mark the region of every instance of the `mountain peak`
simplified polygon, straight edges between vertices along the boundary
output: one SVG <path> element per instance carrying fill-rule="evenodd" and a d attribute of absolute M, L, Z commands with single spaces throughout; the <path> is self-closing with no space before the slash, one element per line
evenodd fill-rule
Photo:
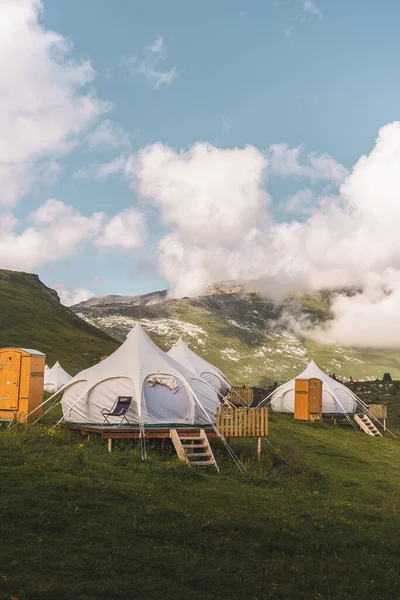
<path fill-rule="evenodd" d="M 259 286 L 257 280 L 238 279 L 230 280 L 222 281 L 214 283 L 207 287 L 205 291 L 200 295 L 205 296 L 209 296 L 219 294 L 227 294 L 250 293 L 255 293 L 259 291 Z"/>

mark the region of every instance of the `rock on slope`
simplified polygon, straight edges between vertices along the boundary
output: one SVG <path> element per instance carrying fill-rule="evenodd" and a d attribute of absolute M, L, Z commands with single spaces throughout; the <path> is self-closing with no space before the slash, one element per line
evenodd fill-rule
<path fill-rule="evenodd" d="M 186 340 L 192 349 L 221 368 L 235 384 L 266 385 L 274 381 L 283 381 L 298 374 L 312 358 L 326 371 L 345 378 L 351 376 L 355 379 L 374 379 L 389 370 L 394 377 L 400 377 L 400 350 L 359 349 L 320 345 L 314 341 L 298 336 L 285 325 L 284 314 L 306 317 L 310 322 L 323 323 L 330 318 L 330 294 L 326 292 L 289 298 L 279 307 L 256 293 L 254 282 L 245 281 L 214 284 L 200 297 L 177 299 L 167 299 L 165 291 L 143 296 L 121 297 L 109 296 L 90 300 L 73 307 L 77 315 L 122 341 L 138 319 L 154 340 L 166 351 L 181 336 Z"/>

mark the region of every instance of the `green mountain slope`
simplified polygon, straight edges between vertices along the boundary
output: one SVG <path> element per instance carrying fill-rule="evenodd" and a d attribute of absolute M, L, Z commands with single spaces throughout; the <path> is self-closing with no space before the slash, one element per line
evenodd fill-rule
<path fill-rule="evenodd" d="M 96 298 L 72 308 L 81 317 L 122 340 L 138 319 L 160 347 L 167 350 L 181 335 L 191 348 L 222 369 L 233 383 L 263 386 L 275 381 L 284 381 L 301 372 L 312 358 L 328 373 L 335 373 L 342 378 L 367 379 L 381 378 L 388 370 L 396 380 L 400 378 L 400 349 L 348 348 L 324 345 L 298 335 L 290 328 L 290 318 L 307 319 L 308 323 L 323 324 L 330 319 L 330 292 L 290 297 L 279 308 L 268 300 L 252 292 L 223 293 L 220 289 L 217 293 L 191 298 L 165 300 L 161 298 L 151 303 L 142 303 L 137 297 L 118 299 L 112 297 Z"/>
<path fill-rule="evenodd" d="M 80 319 L 69 309 L 60 304 L 57 293 L 44 285 L 36 275 L 10 271 L 0 270 L 0 347 L 19 347 L 36 349 L 46 354 L 46 362 L 51 365 L 58 359 L 66 370 L 74 374 L 80 370 L 97 362 L 101 356 L 109 353 L 117 348 L 118 343 L 107 334 Z"/>

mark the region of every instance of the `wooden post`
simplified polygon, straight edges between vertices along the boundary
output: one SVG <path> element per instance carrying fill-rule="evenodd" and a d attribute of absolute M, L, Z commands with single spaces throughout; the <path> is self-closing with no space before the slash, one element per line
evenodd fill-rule
<path fill-rule="evenodd" d="M 386 430 L 386 419 L 385 417 L 383 421 L 384 427 L 384 433 Z"/>
<path fill-rule="evenodd" d="M 108 438 L 108 452 L 110 452 L 111 454 L 112 450 L 112 438 Z"/>
<path fill-rule="evenodd" d="M 87 441 L 90 441 L 91 439 L 91 434 L 88 434 L 87 437 Z"/>
<path fill-rule="evenodd" d="M 257 437 L 257 458 L 259 462 L 261 459 L 262 443 L 262 439 L 261 437 Z"/>

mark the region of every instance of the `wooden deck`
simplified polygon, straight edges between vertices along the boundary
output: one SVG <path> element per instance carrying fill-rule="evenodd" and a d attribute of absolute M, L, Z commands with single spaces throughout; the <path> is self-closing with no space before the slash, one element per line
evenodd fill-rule
<path fill-rule="evenodd" d="M 68 429 L 78 431 L 87 436 L 95 435 L 99 435 L 104 439 L 137 439 L 141 437 L 140 429 L 138 427 L 118 426 L 95 426 L 64 423 L 62 426 Z M 178 429 L 181 435 L 189 435 L 195 433 L 199 433 L 201 428 L 205 431 L 208 438 L 214 438 L 218 435 L 212 427 L 185 427 L 170 426 L 166 427 L 145 427 L 145 435 L 146 439 L 171 439 L 171 429 Z"/>

